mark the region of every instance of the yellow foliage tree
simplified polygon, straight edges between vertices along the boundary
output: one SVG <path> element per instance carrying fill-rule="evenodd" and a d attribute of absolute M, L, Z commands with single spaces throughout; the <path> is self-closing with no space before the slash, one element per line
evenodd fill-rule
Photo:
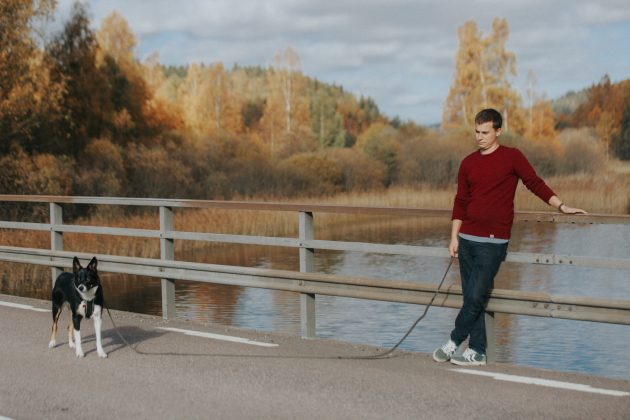
<path fill-rule="evenodd" d="M 205 118 L 207 128 L 210 133 L 223 131 L 235 134 L 239 133 L 242 128 L 242 122 L 239 105 L 230 84 L 230 79 L 222 64 L 218 63 L 207 69 L 201 90 L 202 100 L 202 106 L 201 110 Z"/>
<path fill-rule="evenodd" d="M 305 76 L 301 73 L 299 56 L 290 46 L 276 54 L 274 58 L 274 64 L 268 71 L 268 82 L 269 90 L 264 115 L 261 122 L 267 142 L 273 155 L 279 147 L 285 146 L 280 142 L 284 139 L 290 139 L 292 134 L 310 131 L 309 99 L 306 92 L 307 82 Z"/>
<path fill-rule="evenodd" d="M 539 95 L 536 90 L 537 80 L 535 73 L 530 69 L 527 75 L 527 81 L 526 96 L 528 104 L 526 112 L 526 122 L 524 135 L 528 138 L 534 140 L 550 140 L 555 138 L 557 134 L 555 127 L 555 114 L 552 108 L 550 101 L 546 100 L 546 94 Z"/>
<path fill-rule="evenodd" d="M 180 110 L 176 107 L 177 89 L 175 84 L 169 79 L 164 74 L 162 66 L 159 61 L 159 54 L 153 53 L 147 59 L 142 67 L 143 76 L 150 93 L 150 98 L 147 102 L 147 107 L 150 118 L 158 125 L 165 127 L 170 127 L 175 128 L 180 127 L 183 123 Z"/>
<path fill-rule="evenodd" d="M 198 114 L 196 111 L 199 107 L 198 102 L 200 96 L 196 94 L 200 89 L 202 81 L 202 70 L 200 65 L 196 63 L 192 63 L 188 67 L 185 79 L 179 88 L 177 98 L 177 104 L 182 114 L 186 127 L 187 127 L 195 131 L 200 131 L 202 125 L 200 121 L 198 121 Z"/>
<path fill-rule="evenodd" d="M 180 89 L 180 107 L 184 113 L 187 126 L 202 135 L 213 135 L 220 132 L 225 132 L 238 135 L 242 130 L 242 121 L 239 102 L 232 89 L 230 79 L 222 64 L 218 63 L 208 67 L 194 63 L 188 67 L 187 76 Z"/>
<path fill-rule="evenodd" d="M 132 67 L 136 67 L 136 63 L 134 53 L 137 41 L 126 20 L 118 12 L 114 11 L 105 18 L 102 22 L 99 30 L 97 33 L 97 39 L 99 47 L 99 51 L 97 55 L 97 65 L 102 65 L 105 58 L 108 55 L 115 60 L 118 65 L 128 70 Z"/>
<path fill-rule="evenodd" d="M 446 128 L 465 126 L 470 126 L 474 124 L 473 118 L 480 109 L 492 107 L 502 112 L 504 119 L 504 129 L 522 132 L 523 128 L 523 115 L 520 96 L 510 85 L 507 77 L 516 75 L 515 57 L 513 53 L 506 50 L 505 45 L 509 35 L 509 28 L 506 20 L 495 18 L 492 25 L 492 33 L 485 37 L 479 30 L 475 21 L 470 20 L 458 29 L 458 33 L 460 44 L 455 59 L 455 76 L 443 109 L 442 125 Z"/>

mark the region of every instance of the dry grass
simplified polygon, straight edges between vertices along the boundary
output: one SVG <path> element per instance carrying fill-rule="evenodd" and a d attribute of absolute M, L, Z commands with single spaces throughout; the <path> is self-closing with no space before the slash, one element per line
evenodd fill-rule
<path fill-rule="evenodd" d="M 175 209 L 174 230 L 268 236 L 296 236 L 298 228 L 298 216 L 292 212 L 251 211 L 245 210 L 239 211 L 210 209 Z M 630 178 L 621 173 L 609 172 L 596 177 L 581 175 L 548 179 L 548 183 L 567 205 L 583 208 L 592 213 L 627 214 L 630 197 Z M 427 186 L 414 188 L 397 187 L 374 192 L 343 194 L 331 197 L 283 201 L 289 203 L 297 202 L 338 205 L 423 208 L 432 209 L 451 209 L 456 186 L 444 189 Z M 159 254 L 159 242 L 153 239 L 101 236 L 82 234 L 64 234 L 65 249 L 80 250 L 84 252 L 107 253 L 144 257 L 154 257 Z M 157 210 L 144 215 L 124 216 L 108 214 L 99 214 L 87 219 L 78 220 L 76 224 L 96 226 L 112 226 L 159 230 Z M 18 236 L 7 230 L 0 230 L 0 243 L 6 245 L 45 248 L 49 248 L 49 237 L 47 233 L 23 231 Z M 553 211 L 520 184 L 516 197 L 516 210 L 530 210 Z M 362 220 L 355 215 L 331 215 L 321 218 L 321 227 Z M 175 251 L 185 251 L 186 242 L 180 241 Z"/>
<path fill-rule="evenodd" d="M 572 207 L 581 208 L 591 213 L 616 214 L 628 214 L 630 210 L 630 176 L 613 172 L 608 172 L 595 177 L 585 174 L 554 178 L 547 180 L 548 185 L 553 189 L 563 202 Z M 515 205 L 517 210 L 537 210 L 548 211 L 550 208 L 520 185 L 516 195 Z"/>
<path fill-rule="evenodd" d="M 176 209 L 174 219 L 175 229 L 181 231 L 205 232 L 268 236 L 297 237 L 298 216 L 293 212 L 245 211 Z M 630 210 L 630 179 L 625 171 L 629 167 L 621 164 L 617 170 L 607 172 L 596 177 L 589 175 L 578 175 L 548 179 L 548 183 L 566 204 L 582 208 L 592 213 L 615 214 L 627 214 Z M 340 205 L 442 209 L 451 209 L 456 186 L 440 190 L 430 186 L 421 186 L 416 188 L 397 187 L 375 192 L 343 194 L 331 197 L 293 200 L 283 202 L 295 202 Z M 159 257 L 159 240 L 149 239 L 81 234 L 64 234 L 64 249 L 85 252 L 155 258 Z M 33 283 L 29 288 L 41 291 L 30 295 L 46 294 L 50 287 L 49 268 L 14 264 L 0 263 L 0 273 L 1 289 L 11 293 L 16 281 L 29 278 Z M 332 236 L 343 235 L 358 224 L 369 224 L 373 227 L 394 223 L 391 218 L 335 214 L 316 215 L 317 232 L 333 232 Z M 75 222 L 82 225 L 127 227 L 143 229 L 159 229 L 157 210 L 144 215 L 122 216 L 111 213 L 103 213 Z M 44 232 L 0 230 L 0 245 L 42 248 L 50 248 L 50 235 Z M 553 211 L 521 185 L 517 191 L 516 210 Z M 205 243 L 188 241 L 176 241 L 176 255 L 209 246 Z M 435 221 L 426 220 L 416 221 L 419 230 Z"/>
<path fill-rule="evenodd" d="M 185 231 L 267 236 L 296 237 L 298 229 L 298 218 L 295 212 L 247 211 L 237 211 L 214 209 L 177 209 L 175 215 L 174 222 L 176 230 Z M 630 179 L 622 174 L 608 172 L 595 178 L 589 175 L 580 175 L 549 179 L 548 183 L 566 204 L 582 208 L 592 213 L 627 214 L 630 194 Z M 397 187 L 373 192 L 343 194 L 330 197 L 292 200 L 284 202 L 295 202 L 339 205 L 424 208 L 431 209 L 451 209 L 456 187 L 440 188 L 426 185 L 414 188 Z M 159 245 L 157 240 L 106 237 L 98 239 L 90 235 L 68 235 L 68 249 L 82 249 L 89 248 L 91 252 L 113 253 L 150 257 L 159 256 Z M 365 223 L 373 223 L 392 218 L 336 214 L 316 215 L 317 230 L 323 231 Z M 124 226 L 148 229 L 159 229 L 157 211 L 152 217 L 136 216 L 112 220 L 105 217 L 94 218 L 80 222 L 93 225 Z M 517 191 L 516 210 L 554 211 L 522 186 Z M 176 252 L 185 252 L 203 246 L 203 242 L 177 241 Z"/>
<path fill-rule="evenodd" d="M 313 199 L 309 201 L 325 204 L 344 205 L 363 206 L 386 207 L 400 207 L 415 208 L 434 209 L 451 208 L 454 195 L 456 191 L 456 187 L 446 188 L 438 188 L 427 185 L 422 185 L 414 188 L 408 187 L 394 187 L 384 190 L 370 192 L 341 194 L 337 196 L 325 198 Z"/>

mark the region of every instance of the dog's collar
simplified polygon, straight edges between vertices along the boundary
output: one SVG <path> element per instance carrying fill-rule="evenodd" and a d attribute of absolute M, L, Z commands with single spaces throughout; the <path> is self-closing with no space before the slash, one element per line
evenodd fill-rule
<path fill-rule="evenodd" d="M 75 285 L 75 289 L 84 301 L 90 302 L 94 300 L 96 296 L 96 292 L 97 292 L 99 286 L 98 285 L 92 288 L 86 292 L 81 292 Z"/>

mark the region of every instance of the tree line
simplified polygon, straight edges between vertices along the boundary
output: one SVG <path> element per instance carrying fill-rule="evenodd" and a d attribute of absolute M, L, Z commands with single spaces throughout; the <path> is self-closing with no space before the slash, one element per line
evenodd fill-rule
<path fill-rule="evenodd" d="M 507 142 L 524 148 L 544 175 L 589 171 L 602 164 L 601 150 L 610 150 L 622 158 L 629 159 L 630 121 L 628 81 L 613 83 L 605 80 L 589 89 L 586 100 L 568 114 L 556 116 L 549 100 L 535 92 L 535 77 L 532 73 L 527 105 L 510 85 L 507 77 L 515 71 L 515 56 L 504 48 L 509 31 L 506 20 L 495 19 L 491 34 L 485 37 L 471 20 L 459 29 L 460 45 L 456 58 L 455 78 L 444 108 L 442 131 L 385 116 L 371 97 L 356 97 L 339 86 L 323 83 L 302 73 L 298 53 L 289 47 L 278 51 L 269 67 L 224 67 L 222 63 L 164 66 L 156 54 L 141 63 L 135 55 L 136 37 L 124 18 L 115 11 L 102 21 L 97 31 L 91 30 L 87 7 L 77 2 L 60 32 L 48 37 L 42 29 L 54 11 L 55 0 L 5 0 L 0 7 L 0 187 L 3 193 L 215 199 L 254 196 L 309 196 L 423 183 L 438 185 L 453 184 L 460 159 L 472 150 L 471 117 L 479 107 L 494 106 L 506 115 Z"/>

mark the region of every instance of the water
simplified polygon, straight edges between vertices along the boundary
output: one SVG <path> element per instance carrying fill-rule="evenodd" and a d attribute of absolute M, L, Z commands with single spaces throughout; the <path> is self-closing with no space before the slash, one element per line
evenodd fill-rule
<path fill-rule="evenodd" d="M 555 370 L 577 372 L 630 380 L 630 330 L 628 326 L 546 318 L 497 314 L 497 361 Z M 179 317 L 241 327 L 300 335 L 300 305 L 297 293 L 179 281 L 176 287 L 176 308 Z M 423 311 L 424 306 L 317 295 L 316 299 L 317 337 L 388 347 L 394 345 Z M 552 295 L 588 296 L 601 298 L 630 299 L 630 273 L 624 270 L 504 263 L 495 281 L 496 288 L 546 292 Z M 629 258 L 630 253 L 630 226 L 608 225 L 572 225 L 541 223 L 516 223 L 509 251 Z M 317 251 L 316 270 L 325 273 L 439 283 L 448 263 L 446 258 L 399 256 L 365 253 Z M 446 247 L 451 224 L 442 220 L 428 223 L 413 219 L 391 220 L 377 219 L 373 221 L 316 233 L 316 239 L 408 244 Z M 249 246 L 214 245 L 210 249 L 175 257 L 183 260 L 279 269 L 298 270 L 298 250 Z M 104 273 L 102 277 L 108 301 L 114 309 L 161 315 L 160 281 L 153 279 L 143 279 Z M 429 353 L 448 339 L 457 311 L 453 309 L 434 307 L 400 347 L 406 350 Z M 456 263 L 446 277 L 445 285 L 459 282 L 458 267 Z"/>

